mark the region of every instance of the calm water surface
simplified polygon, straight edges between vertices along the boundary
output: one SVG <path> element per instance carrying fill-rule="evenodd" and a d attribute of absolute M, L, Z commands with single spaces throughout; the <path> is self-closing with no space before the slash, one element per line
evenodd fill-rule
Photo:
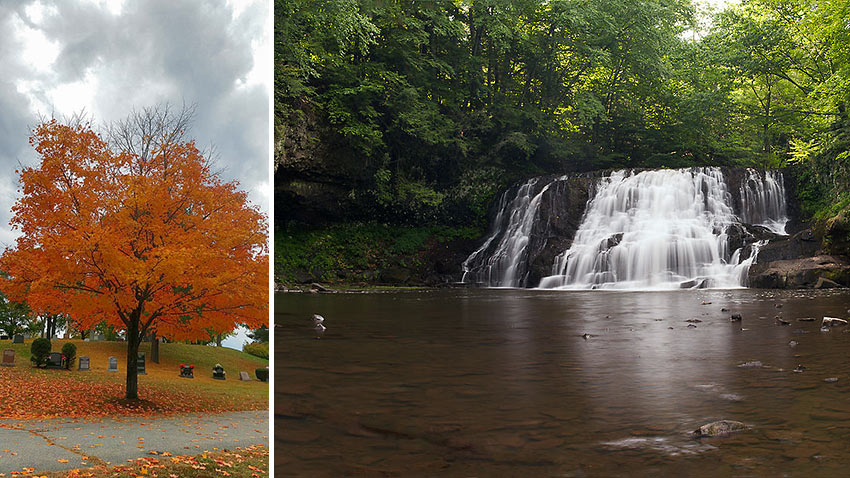
<path fill-rule="evenodd" d="M 741 290 L 645 292 L 502 290 L 461 290 L 336 294 L 276 294 L 275 299 L 275 470 L 278 476 L 820 476 L 846 476 L 850 471 L 850 334 L 840 327 L 820 332 L 822 316 L 848 317 L 850 293 L 830 291 L 763 291 Z M 753 428 L 724 438 L 694 439 L 687 435 L 702 424 L 720 419 L 740 420 Z M 309 318 L 314 312 L 324 315 L 328 329 L 323 339 L 315 341 Z M 741 313 L 743 323 L 730 323 L 731 313 Z M 776 316 L 791 322 L 790 326 L 777 325 Z M 749 362 L 761 362 L 761 366 L 740 366 Z"/>

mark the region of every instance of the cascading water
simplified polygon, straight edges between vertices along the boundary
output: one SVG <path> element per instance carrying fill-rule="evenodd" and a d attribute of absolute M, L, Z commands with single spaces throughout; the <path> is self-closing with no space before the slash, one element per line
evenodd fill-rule
<path fill-rule="evenodd" d="M 528 287 L 582 289 L 592 288 L 651 289 L 705 287 L 745 287 L 747 272 L 763 242 L 755 239 L 744 224 L 757 224 L 784 235 L 787 219 L 782 176 L 779 172 L 747 170 L 738 190 L 742 205 L 740 213 L 734 210 L 732 193 L 720 168 L 694 168 L 679 170 L 619 171 L 599 179 L 588 199 L 578 227 L 573 226 L 574 236 L 562 239 L 562 248 L 548 256 L 549 271 L 533 276 L 532 265 L 540 265 L 542 256 L 534 256 L 541 248 L 535 234 L 553 235 L 549 227 L 539 227 L 540 223 L 550 221 L 541 205 L 553 201 L 552 196 L 569 190 L 566 176 L 547 183 L 537 178 L 503 194 L 490 236 L 464 263 L 464 281 L 476 281 L 491 287 Z M 552 247 L 557 242 L 548 237 L 541 242 Z M 538 246 L 530 252 L 529 243 L 535 241 Z"/>
<path fill-rule="evenodd" d="M 463 264 L 464 275 L 462 281 L 470 279 L 470 265 L 477 263 L 476 279 L 492 287 L 520 287 L 525 285 L 525 267 L 529 242 L 539 206 L 543 196 L 557 180 L 549 183 L 538 190 L 539 178 L 532 178 L 518 188 L 513 200 L 508 200 L 509 192 L 505 192 L 500 199 L 498 211 L 491 234 L 482 246 L 470 255 Z M 494 245 L 493 252 L 488 253 Z"/>
<path fill-rule="evenodd" d="M 782 174 L 774 170 L 759 171 L 754 169 L 747 169 L 747 179 L 740 185 L 741 207 L 741 218 L 744 223 L 764 226 L 776 234 L 786 235 L 786 225 L 788 221 L 785 197 L 785 188 Z"/>

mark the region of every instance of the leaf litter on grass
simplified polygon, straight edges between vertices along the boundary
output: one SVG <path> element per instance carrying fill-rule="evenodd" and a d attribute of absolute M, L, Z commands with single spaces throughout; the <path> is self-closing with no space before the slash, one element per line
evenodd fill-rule
<path fill-rule="evenodd" d="M 194 412 L 217 413 L 238 410 L 266 408 L 268 404 L 231 400 L 227 400 L 193 391 L 154 383 L 140 387 L 140 401 L 124 400 L 125 392 L 124 383 L 109 381 L 79 380 L 71 376 L 63 376 L 61 371 L 50 373 L 37 373 L 19 368 L 2 368 L 0 374 L 0 417 L 7 419 L 24 419 L 64 417 L 68 418 L 114 416 L 158 416 Z"/>

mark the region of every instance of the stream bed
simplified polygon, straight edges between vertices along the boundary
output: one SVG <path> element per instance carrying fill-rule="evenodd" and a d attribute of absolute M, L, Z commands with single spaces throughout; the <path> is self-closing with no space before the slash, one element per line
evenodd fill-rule
<path fill-rule="evenodd" d="M 277 476 L 644 476 L 832 476 L 845 474 L 850 452 L 850 327 L 820 328 L 824 315 L 848 319 L 850 295 L 847 291 L 780 291 L 747 289 L 645 292 L 502 289 L 466 289 L 322 294 L 279 293 L 275 295 L 274 465 Z M 750 429 L 724 437 L 695 439 L 689 434 L 701 425 L 720 419 L 743 421 Z M 325 336 L 316 341 L 310 316 L 315 313 L 325 316 Z M 742 322 L 730 322 L 731 314 L 741 314 Z"/>

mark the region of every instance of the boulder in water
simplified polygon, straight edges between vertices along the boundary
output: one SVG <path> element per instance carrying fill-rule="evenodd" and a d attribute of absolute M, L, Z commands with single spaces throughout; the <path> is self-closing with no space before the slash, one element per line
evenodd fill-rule
<path fill-rule="evenodd" d="M 742 316 L 739 314 L 732 314 L 730 318 L 730 321 L 733 322 L 741 322 L 742 320 Z"/>
<path fill-rule="evenodd" d="M 746 430 L 748 428 L 744 423 L 730 420 L 721 420 L 710 423 L 701 426 L 692 433 L 694 437 L 700 438 L 705 437 L 710 437 L 725 436 L 735 432 Z"/>

